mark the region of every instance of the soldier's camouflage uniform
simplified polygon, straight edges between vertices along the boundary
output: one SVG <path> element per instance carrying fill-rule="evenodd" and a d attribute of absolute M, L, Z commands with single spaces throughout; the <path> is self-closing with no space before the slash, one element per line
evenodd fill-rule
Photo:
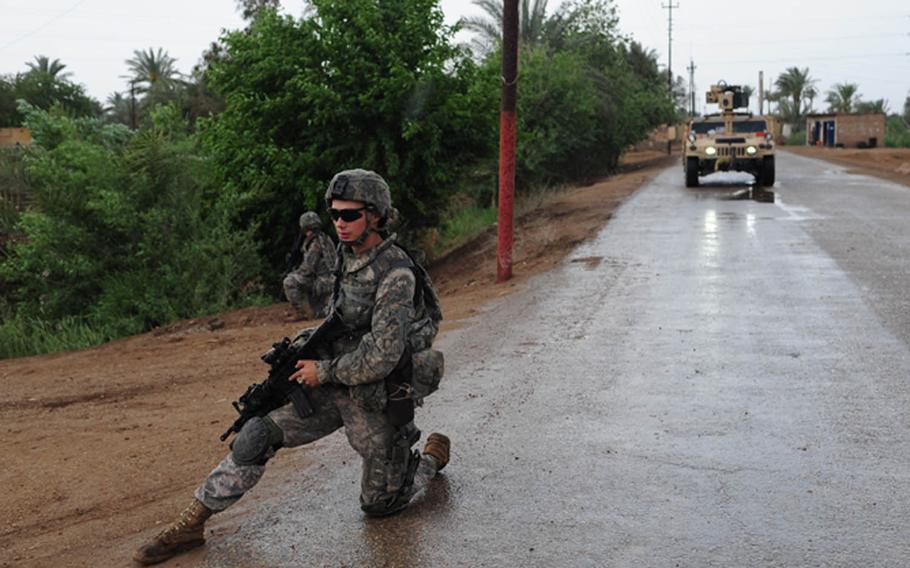
<path fill-rule="evenodd" d="M 285 277 L 283 281 L 283 287 L 288 301 L 295 310 L 300 310 L 308 303 L 316 315 L 323 315 L 327 309 L 334 282 L 333 271 L 336 261 L 335 247 L 330 237 L 321 230 L 314 230 L 311 235 L 307 237 L 301 247 L 303 258 L 299 266 Z"/>
<path fill-rule="evenodd" d="M 422 454 L 412 485 L 405 492 L 401 492 L 406 476 L 406 458 L 392 452 L 393 438 L 398 430 L 386 413 L 387 396 L 385 379 L 395 368 L 407 347 L 412 354 L 429 348 L 437 329 L 437 323 L 423 313 L 423 307 L 414 310 L 415 278 L 412 269 L 392 264 L 407 259 L 406 253 L 394 246 L 394 235 L 361 256 L 355 256 L 348 246 L 342 247 L 342 274 L 338 293 L 332 305 L 350 330 L 361 330 L 336 341 L 333 346 L 334 359 L 317 362 L 318 376 L 322 385 L 308 391 L 316 413 L 302 419 L 289 404 L 270 413 L 267 418 L 280 429 L 280 447 L 294 447 L 315 441 L 343 427 L 351 446 L 363 457 L 360 504 L 365 511 L 402 497 L 408 499 L 419 493 L 436 473 L 438 465 L 433 457 Z M 211 473 L 195 493 L 197 499 L 215 512 L 225 509 L 256 484 L 265 470 L 265 465 L 238 465 L 230 453 Z M 265 460 L 275 454 L 270 448 Z"/>

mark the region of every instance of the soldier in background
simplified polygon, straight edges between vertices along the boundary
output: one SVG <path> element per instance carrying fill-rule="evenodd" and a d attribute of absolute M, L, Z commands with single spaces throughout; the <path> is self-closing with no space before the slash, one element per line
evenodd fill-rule
<path fill-rule="evenodd" d="M 368 516 L 388 516 L 403 509 L 449 461 L 450 439 L 439 433 L 430 434 L 422 453 L 411 449 L 421 435 L 414 422 L 414 406 L 436 389 L 443 373 L 443 356 L 431 347 L 442 318 L 438 298 L 424 269 L 398 244 L 388 230 L 389 220 L 394 216 L 388 185 L 377 173 L 358 169 L 341 172 L 332 179 L 325 197 L 341 244 L 332 299 L 332 317 L 339 317 L 347 332 L 330 342 L 331 359 L 298 361 L 292 379 L 304 384 L 316 413 L 302 418 L 290 403 L 263 416 L 247 420 L 231 444 L 231 450 L 196 490 L 193 501 L 174 522 L 136 552 L 133 559 L 143 564 L 154 564 L 204 544 L 204 526 L 209 516 L 234 504 L 259 481 L 276 450 L 308 444 L 343 427 L 350 444 L 362 458 L 360 507 Z"/>
<path fill-rule="evenodd" d="M 283 279 L 283 288 L 293 311 L 292 321 L 324 317 L 327 313 L 334 279 L 333 275 L 336 259 L 335 246 L 330 237 L 323 232 L 320 218 L 315 212 L 309 211 L 301 215 L 299 222 L 302 240 L 299 245 L 295 241 L 295 249 L 291 256 L 292 260 L 300 259 L 299 265 L 288 267 L 292 270 Z"/>

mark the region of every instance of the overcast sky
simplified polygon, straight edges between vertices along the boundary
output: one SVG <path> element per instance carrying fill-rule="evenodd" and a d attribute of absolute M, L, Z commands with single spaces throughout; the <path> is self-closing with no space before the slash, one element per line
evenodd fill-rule
<path fill-rule="evenodd" d="M 809 67 L 821 94 L 838 82 L 857 82 L 864 99 L 887 98 L 892 110 L 900 110 L 910 90 L 910 3 L 906 0 L 763 0 L 759 2 L 719 2 L 715 0 L 676 0 L 680 8 L 673 10 L 673 71 L 688 78 L 685 68 L 691 58 L 696 65 L 695 80 L 700 108 L 708 85 L 722 78 L 728 83 L 757 85 L 759 70 L 764 70 L 768 83 L 788 66 Z M 162 47 L 178 60 L 178 68 L 187 73 L 205 48 L 225 30 L 244 26 L 232 0 L 158 0 L 154 3 L 129 0 L 0 0 L 0 74 L 25 71 L 25 62 L 40 54 L 62 60 L 75 81 L 84 84 L 90 95 L 103 101 L 112 92 L 125 89 L 126 61 L 135 49 Z M 667 64 L 667 10 L 661 8 L 668 0 L 616 0 L 622 31 L 658 52 L 662 66 Z M 464 15 L 482 14 L 469 0 L 441 0 L 449 24 Z M 283 0 L 284 11 L 296 15 L 302 12 L 303 0 Z M 559 5 L 557 0 L 549 1 L 551 13 Z"/>

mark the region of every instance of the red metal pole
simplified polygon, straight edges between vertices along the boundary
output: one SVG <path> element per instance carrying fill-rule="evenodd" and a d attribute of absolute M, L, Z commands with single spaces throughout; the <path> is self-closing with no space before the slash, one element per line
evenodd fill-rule
<path fill-rule="evenodd" d="M 518 0 L 504 0 L 503 5 L 502 83 L 500 129 L 499 199 L 498 214 L 497 283 L 505 282 L 512 277 L 512 261 L 515 173 L 516 113 L 518 58 Z"/>

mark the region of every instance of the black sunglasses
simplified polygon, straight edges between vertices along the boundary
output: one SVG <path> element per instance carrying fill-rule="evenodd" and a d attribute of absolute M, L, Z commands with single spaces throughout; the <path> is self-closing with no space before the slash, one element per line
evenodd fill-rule
<path fill-rule="evenodd" d="M 337 209 L 333 208 L 329 209 L 329 213 L 333 221 L 336 221 L 340 219 L 346 222 L 352 222 L 356 221 L 362 217 L 366 207 L 360 207 L 362 208 L 344 209 Z"/>

